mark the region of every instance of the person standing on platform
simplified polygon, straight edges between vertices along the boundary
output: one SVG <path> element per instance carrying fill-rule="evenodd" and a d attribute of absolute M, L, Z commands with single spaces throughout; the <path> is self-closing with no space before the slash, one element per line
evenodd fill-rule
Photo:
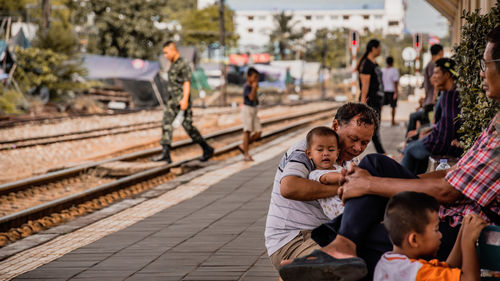
<path fill-rule="evenodd" d="M 166 59 L 172 63 L 168 71 L 168 80 L 167 89 L 169 94 L 163 114 L 162 127 L 162 139 L 161 137 L 162 152 L 159 156 L 152 158 L 152 161 L 166 161 L 168 164 L 172 162 L 170 155 L 173 131 L 173 121 L 180 112 L 184 112 L 182 126 L 193 141 L 201 146 L 203 150 L 203 154 L 200 160 L 206 161 L 213 156 L 214 150 L 210 145 L 208 145 L 197 129 L 192 125 L 192 114 L 190 94 L 191 85 L 190 84 L 192 74 L 189 64 L 182 58 L 174 42 L 168 40 L 163 46 L 163 53 Z"/>
<path fill-rule="evenodd" d="M 243 141 L 242 145 L 239 145 L 238 148 L 244 155 L 244 161 L 253 161 L 253 158 L 249 154 L 249 145 L 253 142 L 260 138 L 262 129 L 260 121 L 257 114 L 258 112 L 258 107 L 259 103 L 258 98 L 258 89 L 259 73 L 254 67 L 250 67 L 247 72 L 247 81 L 244 87 L 244 104 L 242 110 L 243 136 Z"/>
<path fill-rule="evenodd" d="M 374 109 L 378 113 L 379 123 L 381 119 L 381 110 L 384 94 L 382 78 L 382 72 L 374 59 L 379 56 L 381 52 L 381 46 L 379 40 L 373 39 L 368 42 L 365 53 L 360 60 L 360 61 L 356 68 L 359 73 L 359 80 L 361 92 L 360 98 L 360 102 L 365 103 Z M 380 140 L 379 128 L 377 129 L 373 135 L 372 140 L 377 153 L 385 154 L 385 151 Z"/>
<path fill-rule="evenodd" d="M 382 75 L 384 90 L 384 100 L 383 105 L 390 105 L 392 109 L 392 123 L 391 121 L 392 126 L 396 126 L 395 117 L 396 109 L 397 105 L 398 93 L 399 73 L 397 69 L 393 67 L 394 59 L 390 56 L 386 58 L 387 67 L 382 69 Z"/>

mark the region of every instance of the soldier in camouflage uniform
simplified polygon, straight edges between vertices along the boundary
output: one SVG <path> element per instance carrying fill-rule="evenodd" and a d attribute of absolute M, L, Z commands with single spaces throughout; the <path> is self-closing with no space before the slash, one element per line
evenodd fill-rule
<path fill-rule="evenodd" d="M 172 140 L 173 128 L 172 123 L 180 110 L 185 110 L 185 116 L 182 125 L 187 133 L 195 143 L 199 144 L 203 150 L 203 154 L 200 160 L 206 161 L 213 156 L 214 149 L 208 145 L 197 129 L 192 125 L 192 113 L 190 95 L 191 70 L 189 64 L 181 57 L 175 45 L 171 40 L 164 44 L 163 49 L 164 56 L 172 63 L 168 71 L 168 81 L 167 88 L 169 95 L 164 112 L 162 124 L 162 136 L 161 140 L 162 150 L 162 154 L 152 159 L 154 161 L 164 161 L 171 163 L 170 153 Z"/>

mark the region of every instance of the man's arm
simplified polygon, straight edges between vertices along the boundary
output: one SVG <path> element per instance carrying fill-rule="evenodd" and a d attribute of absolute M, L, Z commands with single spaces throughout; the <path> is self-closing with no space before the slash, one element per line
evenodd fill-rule
<path fill-rule="evenodd" d="M 338 185 L 325 185 L 320 183 L 316 181 L 310 180 L 296 176 L 286 176 L 281 180 L 280 191 L 282 196 L 288 199 L 295 200 L 303 201 L 307 201 L 314 200 L 322 198 L 331 197 L 337 195 Z"/>
<path fill-rule="evenodd" d="M 434 197 L 440 203 L 450 203 L 454 202 L 463 196 L 463 195 L 449 184 L 444 177 L 444 173 L 440 171 L 422 175 L 422 177 L 417 179 L 408 179 L 386 178 L 372 176 L 365 170 L 358 167 L 354 167 L 354 172 L 346 177 L 346 182 L 342 187 L 340 192 L 342 200 L 346 200 L 350 198 L 371 194 L 386 197 L 391 197 L 396 194 L 403 191 L 411 191 L 422 192 Z"/>
<path fill-rule="evenodd" d="M 185 81 L 183 85 L 183 97 L 179 104 L 181 110 L 185 110 L 189 107 L 188 106 L 190 91 L 190 81 Z"/>

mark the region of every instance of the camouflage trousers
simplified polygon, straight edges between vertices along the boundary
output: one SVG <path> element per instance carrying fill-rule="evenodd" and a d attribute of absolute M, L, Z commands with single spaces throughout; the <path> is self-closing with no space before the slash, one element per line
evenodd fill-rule
<path fill-rule="evenodd" d="M 172 124 L 176 116 L 180 110 L 178 102 L 172 101 L 174 100 L 169 100 L 164 111 L 163 110 L 162 130 L 161 145 L 171 145 L 172 143 L 173 128 Z M 188 107 L 185 111 L 185 117 L 182 123 L 184 129 L 194 142 L 200 144 L 205 142 L 204 138 L 203 138 L 198 130 L 192 125 L 193 119 L 191 105 L 190 103 Z"/>

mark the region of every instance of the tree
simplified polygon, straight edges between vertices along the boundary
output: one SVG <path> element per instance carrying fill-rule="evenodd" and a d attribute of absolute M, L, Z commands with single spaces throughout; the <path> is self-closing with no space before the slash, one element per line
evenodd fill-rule
<path fill-rule="evenodd" d="M 150 0 L 146 1 L 140 0 L 118 1 L 120 0 L 88 0 L 86 1 L 76 1 L 72 2 L 72 9 L 76 23 L 86 27 L 85 31 L 88 35 L 88 51 L 95 54 L 146 59 L 156 59 L 161 48 L 161 44 L 173 34 L 167 30 L 160 30 L 155 27 L 155 22 L 161 22 L 167 17 L 159 7 L 164 7 L 168 1 L 162 0 Z M 89 15 L 93 22 L 90 26 L 86 24 L 88 19 Z"/>
<path fill-rule="evenodd" d="M 495 114 L 500 110 L 500 106 L 496 101 L 487 98 L 481 85 L 482 81 L 479 75 L 480 71 L 480 66 L 479 61 L 482 57 L 486 46 L 486 42 L 485 38 L 486 34 L 496 26 L 500 24 L 500 1 L 495 5 L 488 14 L 480 15 L 478 9 L 474 12 L 464 12 L 462 18 L 466 20 L 462 30 L 461 42 L 455 46 L 453 58 L 457 63 L 458 80 L 461 103 L 461 110 L 460 117 L 462 121 L 462 126 L 459 131 L 463 133 L 461 142 L 464 146 L 464 150 L 469 149 L 473 144 L 482 131 L 489 123 Z"/>
<path fill-rule="evenodd" d="M 317 31 L 314 39 L 308 42 L 308 46 L 306 54 L 306 61 L 322 61 L 323 51 L 325 58 L 325 67 L 330 68 L 339 68 L 346 67 L 346 46 L 348 38 L 348 31 L 344 29 L 329 30 L 327 29 L 321 29 Z"/>
<path fill-rule="evenodd" d="M 22 49 L 18 47 L 15 50 L 17 67 L 14 73 L 14 78 L 18 83 L 23 93 L 38 93 L 42 87 L 48 88 L 53 99 L 62 96 L 70 91 L 87 88 L 85 84 L 73 81 L 73 75 L 78 74 L 82 76 L 85 74 L 85 70 L 78 64 L 73 63 L 69 63 L 69 57 L 63 54 L 56 53 L 49 49 L 45 50 L 37 48 L 32 48 Z"/>
<path fill-rule="evenodd" d="M 271 32 L 270 37 L 270 41 L 272 46 L 277 45 L 279 54 L 281 59 L 286 58 L 286 51 L 291 49 L 290 45 L 291 47 L 299 39 L 304 38 L 304 30 L 296 31 L 293 27 L 296 22 L 292 22 L 293 14 L 287 15 L 284 11 L 280 13 L 273 16 L 275 24 L 275 29 Z"/>
<path fill-rule="evenodd" d="M 208 45 L 214 43 L 219 42 L 219 6 L 215 4 L 200 10 L 191 10 L 184 13 L 180 21 L 182 27 L 181 38 L 183 44 L 188 45 L 195 45 L 199 46 L 203 43 Z M 234 24 L 233 20 L 234 16 L 234 12 L 225 5 L 224 16 L 224 20 L 226 32 L 226 45 L 231 46 L 235 46 L 237 43 L 238 37 L 234 32 Z"/>

